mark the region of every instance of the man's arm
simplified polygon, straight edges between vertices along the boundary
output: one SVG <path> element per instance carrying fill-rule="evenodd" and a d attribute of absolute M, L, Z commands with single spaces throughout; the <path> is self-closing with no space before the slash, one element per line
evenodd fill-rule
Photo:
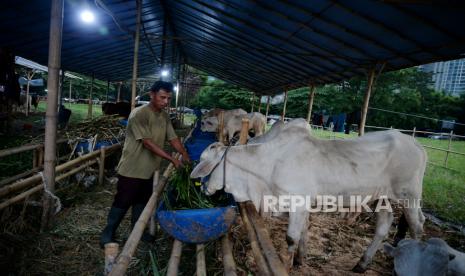
<path fill-rule="evenodd" d="M 183 146 L 179 138 L 175 138 L 169 141 L 170 143 L 176 150 L 178 152 L 181 154 L 182 154 L 183 161 L 186 163 L 190 163 L 191 161 L 189 156 L 187 152 Z"/>
<path fill-rule="evenodd" d="M 177 168 L 178 168 L 183 165 L 182 164 L 181 161 L 177 159 L 172 157 L 171 155 L 166 152 L 160 147 L 154 143 L 151 139 L 143 139 L 143 145 L 153 153 L 171 162 Z"/>

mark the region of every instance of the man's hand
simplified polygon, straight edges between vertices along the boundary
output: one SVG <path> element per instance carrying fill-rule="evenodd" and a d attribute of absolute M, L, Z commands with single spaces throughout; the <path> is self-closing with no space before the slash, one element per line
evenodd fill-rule
<path fill-rule="evenodd" d="M 175 168 L 178 169 L 184 167 L 183 163 L 178 159 L 174 158 L 173 157 L 171 161 Z"/>
<path fill-rule="evenodd" d="M 184 164 L 190 164 L 191 162 L 191 160 L 187 152 L 184 152 L 182 155 L 182 160 Z"/>

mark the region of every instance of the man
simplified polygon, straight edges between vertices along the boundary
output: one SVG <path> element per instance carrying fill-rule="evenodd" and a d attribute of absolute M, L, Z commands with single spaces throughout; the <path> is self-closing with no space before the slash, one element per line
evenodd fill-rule
<path fill-rule="evenodd" d="M 150 95 L 150 103 L 136 108 L 130 114 L 126 131 L 126 137 L 121 158 L 117 168 L 118 176 L 117 193 L 108 216 L 107 225 L 102 233 L 100 244 L 103 247 L 106 243 L 114 242 L 114 234 L 127 211 L 132 205 L 132 216 L 131 221 L 133 227 L 138 219 L 152 193 L 152 179 L 154 171 L 159 169 L 161 158 L 168 160 L 177 168 L 181 167 L 182 163 L 163 150 L 165 139 L 181 154 L 184 162 L 190 162 L 190 158 L 179 139 L 176 135 L 168 115 L 163 109 L 167 107 L 170 101 L 173 88 L 171 83 L 157 80 L 151 88 Z M 144 238 L 149 238 L 146 234 Z"/>

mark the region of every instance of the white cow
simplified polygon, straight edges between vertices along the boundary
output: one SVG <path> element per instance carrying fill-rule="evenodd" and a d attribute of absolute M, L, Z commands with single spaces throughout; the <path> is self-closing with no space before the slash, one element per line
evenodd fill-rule
<path fill-rule="evenodd" d="M 240 133 L 242 126 L 242 119 L 246 117 L 249 121 L 248 128 L 249 131 L 253 129 L 254 131 L 255 137 L 262 135 L 264 133 L 266 125 L 266 117 L 262 114 L 258 112 L 251 113 L 238 115 L 235 115 L 229 118 L 229 119 L 225 124 L 223 131 L 224 137 L 229 141 L 236 135 L 234 134 Z"/>
<path fill-rule="evenodd" d="M 201 130 L 204 132 L 216 132 L 218 129 L 219 122 L 218 120 L 218 116 L 214 115 L 216 116 L 204 116 L 204 117 L 201 122 Z M 244 110 L 239 108 L 239 109 L 228 110 L 224 112 L 224 124 L 226 124 L 232 116 L 237 115 L 246 114 L 248 113 Z"/>
<path fill-rule="evenodd" d="M 294 127 L 299 127 L 308 129 L 309 132 L 311 129 L 308 124 L 306 120 L 302 118 L 296 118 L 298 119 L 294 119 L 287 123 L 282 122 L 284 121 L 279 121 L 273 124 L 269 131 L 268 131 L 264 134 L 260 136 L 256 136 L 248 140 L 247 144 L 257 144 L 264 143 L 270 141 L 283 131 L 285 132 L 287 128 Z"/>
<path fill-rule="evenodd" d="M 416 143 L 414 139 L 397 131 L 391 131 L 370 133 L 360 138 L 343 140 L 321 140 L 310 136 L 307 127 L 291 126 L 265 143 L 226 147 L 219 143 L 212 144 L 202 153 L 200 162 L 191 173 L 192 178 L 209 176 L 205 189 L 207 194 L 212 194 L 221 189 L 233 195 L 236 201 L 241 202 L 251 200 L 258 210 L 262 204 L 263 195 L 301 195 L 310 196 L 313 205 L 317 195 L 334 195 L 347 197 L 351 195 L 372 196 L 372 200 L 377 200 L 383 196 L 412 206 L 404 206 L 403 211 L 409 224 L 413 239 L 420 238 L 423 230 L 424 217 L 419 204 L 412 205 L 421 198 L 423 177 L 426 165 L 426 153 L 420 144 Z M 289 213 L 289 224 L 287 232 L 288 250 L 289 254 L 288 265 L 292 264 L 294 253 L 298 247 L 298 261 L 302 262 L 306 252 L 306 242 L 309 212 L 303 207 L 299 207 L 296 211 Z M 383 210 L 377 213 L 377 223 L 375 237 L 353 271 L 364 271 L 367 267 L 390 228 L 393 220 L 393 213 Z"/>

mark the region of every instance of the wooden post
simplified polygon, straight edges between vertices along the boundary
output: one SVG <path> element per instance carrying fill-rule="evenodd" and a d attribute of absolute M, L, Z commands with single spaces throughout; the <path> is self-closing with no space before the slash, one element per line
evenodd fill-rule
<path fill-rule="evenodd" d="M 444 162 L 444 166 L 447 168 L 449 152 L 450 152 L 451 143 L 453 135 L 453 131 L 451 131 L 449 135 L 448 148 L 446 152 L 446 156 Z"/>
<path fill-rule="evenodd" d="M 60 110 L 62 105 L 63 105 L 63 100 L 64 88 L 63 90 L 64 85 L 65 75 L 65 71 L 63 70 L 61 70 L 61 79 L 59 83 L 59 88 L 58 99 L 59 101 L 58 110 Z"/>
<path fill-rule="evenodd" d="M 413 128 L 412 137 L 416 138 L 415 137 L 416 131 L 416 127 Z"/>
<path fill-rule="evenodd" d="M 107 80 L 107 86 L 106 97 L 105 101 L 108 102 L 108 96 L 110 88 L 110 82 L 111 81 Z"/>
<path fill-rule="evenodd" d="M 104 184 L 104 180 L 105 162 L 105 153 L 106 151 L 105 146 L 103 146 L 100 151 L 99 166 L 99 177 L 98 181 L 99 185 L 103 185 Z"/>
<path fill-rule="evenodd" d="M 218 116 L 218 124 L 219 122 L 218 128 L 218 132 L 219 142 L 224 143 L 224 138 L 225 140 L 224 133 L 224 111 L 221 111 L 219 115 Z"/>
<path fill-rule="evenodd" d="M 118 84 L 117 97 L 116 102 L 120 102 L 121 90 L 122 82 L 119 82 Z"/>
<path fill-rule="evenodd" d="M 35 74 L 34 71 L 32 71 L 27 73 L 27 81 L 26 98 L 26 117 L 28 117 L 30 103 L 29 100 L 30 82 Z"/>
<path fill-rule="evenodd" d="M 43 166 L 44 160 L 44 148 L 43 146 L 39 146 L 41 147 L 37 148 L 37 153 L 38 151 L 37 158 L 37 166 L 39 167 Z"/>
<path fill-rule="evenodd" d="M 262 96 L 259 96 L 258 107 L 258 112 L 261 113 L 261 100 Z"/>
<path fill-rule="evenodd" d="M 56 136 L 57 126 L 57 109 L 59 82 L 59 72 L 61 64 L 61 49 L 63 18 L 63 14 L 64 0 L 51 0 L 51 7 L 50 31 L 49 46 L 48 69 L 48 77 L 47 88 L 48 90 L 47 101 L 45 135 L 45 158 L 43 175 L 45 181 L 44 185 L 45 189 L 53 193 L 55 189 Z M 41 225 L 41 230 L 47 229 L 51 220 L 50 216 L 53 211 L 53 200 L 48 193 L 44 193 L 43 202 L 43 211 Z"/>
<path fill-rule="evenodd" d="M 173 247 L 171 253 L 171 255 L 169 261 L 166 275 L 169 276 L 177 276 L 178 274 L 178 270 L 182 252 L 182 242 L 176 239 L 175 239 L 173 243 Z"/>
<path fill-rule="evenodd" d="M 150 235 L 155 236 L 156 228 L 155 216 L 152 215 L 150 221 L 149 231 Z M 153 180 L 153 184 L 152 190 L 155 191 L 157 186 L 158 186 L 159 175 L 159 171 L 158 170 L 154 172 Z"/>
<path fill-rule="evenodd" d="M 251 102 L 251 113 L 255 112 L 254 111 L 254 105 L 255 95 L 256 94 L 252 93 Z"/>
<path fill-rule="evenodd" d="M 136 28 L 135 37 L 134 47 L 133 68 L 132 77 L 131 98 L 131 111 L 135 108 L 136 86 L 137 77 L 138 65 L 139 40 L 140 33 L 141 17 L 141 0 L 137 0 L 136 2 L 137 10 Z"/>
<path fill-rule="evenodd" d="M 251 201 L 247 201 L 241 204 L 244 204 L 247 212 L 248 217 L 252 223 L 255 230 L 258 241 L 261 247 L 266 260 L 273 275 L 287 275 L 287 272 L 284 266 L 276 252 L 265 226 L 253 203 Z"/>
<path fill-rule="evenodd" d="M 307 119 L 307 123 L 311 124 L 311 117 L 313 104 L 314 100 L 315 92 L 315 87 L 313 83 L 312 83 L 309 88 L 310 91 L 308 101 L 308 110 Z"/>
<path fill-rule="evenodd" d="M 205 255 L 205 248 L 204 244 L 197 244 L 196 247 L 196 254 L 197 258 L 196 267 L 196 276 L 207 276 L 206 270 Z"/>
<path fill-rule="evenodd" d="M 287 88 L 284 95 L 284 104 L 282 113 L 281 118 L 281 119 L 284 123 L 284 119 L 286 114 L 286 110 L 288 95 L 288 93 Z"/>
<path fill-rule="evenodd" d="M 248 234 L 253 254 L 258 268 L 261 275 L 270 275 L 270 272 L 266 263 L 266 261 L 263 256 L 254 230 L 248 218 L 246 211 L 245 206 L 243 202 L 239 203 L 239 207 L 242 219 L 243 224 Z M 242 128 L 240 134 L 239 144 L 243 145 L 247 143 L 248 127 L 249 120 L 244 118 L 242 121 Z"/>
<path fill-rule="evenodd" d="M 267 96 L 267 97 L 266 113 L 265 114 L 266 120 L 268 119 L 268 115 L 269 111 L 270 103 L 271 96 Z"/>
<path fill-rule="evenodd" d="M 92 73 L 91 84 L 89 95 L 88 110 L 88 119 L 92 119 L 92 105 L 93 103 L 92 98 L 94 82 L 94 73 Z"/>
<path fill-rule="evenodd" d="M 242 118 L 242 126 L 240 134 L 239 143 L 242 144 L 246 144 L 247 142 L 248 133 L 249 127 L 249 119 L 245 118 Z"/>
<path fill-rule="evenodd" d="M 365 127 L 366 121 L 366 117 L 367 115 L 369 102 L 373 84 L 374 79 L 375 75 L 375 66 L 370 72 L 369 74 L 366 92 L 364 97 L 364 101 L 362 109 L 361 120 L 359 127 L 359 136 L 365 135 L 364 134 Z"/>
<path fill-rule="evenodd" d="M 69 83 L 70 81 L 69 88 L 69 106 L 71 109 L 71 105 L 72 91 L 72 80 L 73 79 L 69 78 Z"/>
<path fill-rule="evenodd" d="M 37 149 L 33 149 L 35 150 L 32 150 L 32 169 L 36 168 L 38 166 L 37 163 L 38 159 L 37 156 L 38 154 Z"/>
<path fill-rule="evenodd" d="M 221 238 L 222 251 L 223 260 L 224 274 L 226 276 L 235 276 L 237 275 L 236 270 L 236 265 L 233 256 L 231 243 L 229 239 L 229 235 L 227 234 Z"/>

